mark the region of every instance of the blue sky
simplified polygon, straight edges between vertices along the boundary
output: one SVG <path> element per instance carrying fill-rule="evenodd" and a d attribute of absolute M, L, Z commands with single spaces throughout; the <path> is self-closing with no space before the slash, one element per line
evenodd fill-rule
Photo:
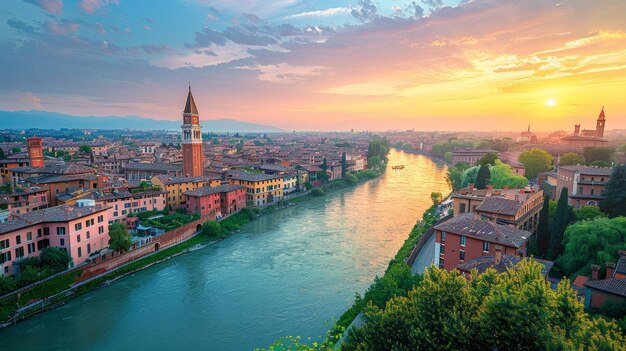
<path fill-rule="evenodd" d="M 352 127 L 379 129 L 387 127 L 431 129 L 442 126 L 438 118 L 448 118 L 445 128 L 462 128 L 474 118 L 497 118 L 504 113 L 520 116 L 520 129 L 531 119 L 551 129 L 563 119 L 594 115 L 599 105 L 607 105 L 607 111 L 623 111 L 626 105 L 618 95 L 624 79 L 626 1 L 618 0 L 463 0 L 282 0 L 272 1 L 250 0 L 182 0 L 172 1 L 121 0 L 7 0 L 0 2 L 0 110 L 42 110 L 79 115 L 136 115 L 161 119 L 179 119 L 187 83 L 191 82 L 203 118 L 231 118 L 275 125 L 289 129 L 348 129 Z M 546 99 L 559 101 L 553 109 L 545 110 Z"/>

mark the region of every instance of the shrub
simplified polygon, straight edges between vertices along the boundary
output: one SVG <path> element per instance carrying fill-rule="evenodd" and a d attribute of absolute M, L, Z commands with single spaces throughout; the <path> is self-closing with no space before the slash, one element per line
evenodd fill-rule
<path fill-rule="evenodd" d="M 325 195 L 323 190 L 319 188 L 316 188 L 312 190 L 311 193 L 312 196 L 316 196 L 317 197 Z"/>

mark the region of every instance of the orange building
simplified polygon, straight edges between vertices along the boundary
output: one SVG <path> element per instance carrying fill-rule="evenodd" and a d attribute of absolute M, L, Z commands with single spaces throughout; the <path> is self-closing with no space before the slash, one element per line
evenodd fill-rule
<path fill-rule="evenodd" d="M 199 123 L 199 116 L 197 108 L 191 92 L 191 88 L 189 87 L 188 95 L 183 114 L 182 137 L 183 167 L 183 176 L 194 177 L 203 176 L 203 159 L 202 138 L 201 127 Z"/>
<path fill-rule="evenodd" d="M 44 158 L 42 146 L 42 139 L 37 137 L 32 137 L 27 139 L 28 150 L 28 154 L 30 161 L 30 166 L 33 168 L 40 168 L 44 166 Z"/>

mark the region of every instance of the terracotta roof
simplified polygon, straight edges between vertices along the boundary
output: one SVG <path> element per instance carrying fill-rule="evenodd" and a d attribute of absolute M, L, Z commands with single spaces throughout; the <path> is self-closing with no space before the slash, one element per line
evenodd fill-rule
<path fill-rule="evenodd" d="M 587 166 L 583 165 L 570 165 L 566 166 L 560 166 L 559 170 L 562 169 L 573 172 L 578 172 L 586 175 L 590 175 L 609 176 L 612 174 L 612 168 L 596 167 Z"/>
<path fill-rule="evenodd" d="M 515 216 L 521 207 L 523 203 L 519 201 L 504 198 L 500 197 L 492 197 L 486 197 L 476 209 L 477 212 L 487 212 L 506 215 Z"/>
<path fill-rule="evenodd" d="M 434 227 L 434 229 L 474 238 L 481 240 L 513 247 L 521 248 L 531 235 L 531 233 L 526 231 L 484 220 L 479 220 L 473 219 L 474 213 L 463 213 Z"/>
<path fill-rule="evenodd" d="M 184 192 L 183 195 L 185 195 L 197 197 L 201 197 L 210 195 L 218 193 L 222 193 L 234 191 L 241 189 L 243 189 L 243 187 L 239 185 L 223 185 L 215 187 L 202 187 L 192 190 Z"/>
<path fill-rule="evenodd" d="M 198 114 L 198 110 L 195 104 L 191 91 L 191 87 L 189 87 L 188 95 L 183 113 L 185 113 Z"/>
<path fill-rule="evenodd" d="M 626 278 L 609 278 L 611 279 L 599 280 L 589 280 L 583 284 L 586 286 L 593 289 L 602 291 L 619 296 L 626 297 Z"/>
<path fill-rule="evenodd" d="M 228 173 L 228 177 L 234 179 L 248 181 L 263 181 L 277 179 L 282 178 L 281 176 L 265 174 L 261 174 L 253 173 L 242 171 L 232 171 Z"/>
<path fill-rule="evenodd" d="M 157 176 L 157 178 L 167 185 L 183 183 L 192 182 L 201 182 L 222 179 L 219 177 L 204 176 L 192 177 L 171 177 L 160 175 L 162 176 Z"/>
<path fill-rule="evenodd" d="M 0 223 L 0 234 L 6 233 L 38 224 L 46 222 L 66 222 L 90 215 L 96 213 L 105 211 L 110 207 L 104 206 L 86 206 L 82 207 L 74 206 L 62 205 L 60 206 L 52 207 L 21 214 L 12 215 L 14 216 L 5 223 Z"/>
<path fill-rule="evenodd" d="M 468 272 L 475 268 L 480 274 L 489 268 L 493 268 L 499 273 L 505 272 L 508 268 L 516 265 L 524 259 L 514 255 L 503 254 L 499 265 L 495 265 L 495 258 L 493 255 L 487 256 L 482 256 L 463 263 L 458 266 L 460 270 Z M 533 259 L 533 260 L 543 265 L 542 274 L 546 274 L 550 271 L 554 264 L 552 261 L 537 259 Z"/>
<path fill-rule="evenodd" d="M 141 171 L 152 171 L 171 172 L 182 171 L 182 165 L 175 164 L 159 163 L 140 163 L 132 162 L 127 164 L 123 168 L 124 170 Z"/>

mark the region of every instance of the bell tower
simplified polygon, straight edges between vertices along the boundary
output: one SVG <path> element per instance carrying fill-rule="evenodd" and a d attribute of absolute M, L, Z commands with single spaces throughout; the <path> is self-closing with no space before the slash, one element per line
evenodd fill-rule
<path fill-rule="evenodd" d="M 199 115 L 191 90 L 190 85 L 187 98 L 183 113 L 182 137 L 183 167 L 183 175 L 195 177 L 203 175 L 203 159 L 202 136 L 201 127 L 199 123 Z"/>
<path fill-rule="evenodd" d="M 602 107 L 602 109 L 597 120 L 596 129 L 596 137 L 598 137 L 602 138 L 604 134 L 605 124 L 606 120 L 605 118 L 604 107 Z"/>
<path fill-rule="evenodd" d="M 28 150 L 28 154 L 30 161 L 30 166 L 33 168 L 39 168 L 44 167 L 44 158 L 42 144 L 42 139 L 37 137 L 32 137 L 27 139 Z"/>

